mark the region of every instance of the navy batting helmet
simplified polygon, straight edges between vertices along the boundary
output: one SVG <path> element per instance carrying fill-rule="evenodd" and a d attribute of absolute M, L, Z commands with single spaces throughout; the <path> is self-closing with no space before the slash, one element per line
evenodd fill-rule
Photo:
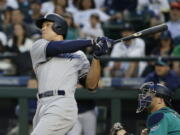
<path fill-rule="evenodd" d="M 152 101 L 152 98 L 156 96 L 156 97 L 160 97 L 163 98 L 166 104 L 166 105 L 171 106 L 171 104 L 172 96 L 173 92 L 165 86 L 159 83 L 155 84 L 154 82 L 147 82 L 142 85 L 140 89 L 141 93 L 139 94 L 138 101 L 138 107 L 136 112 L 138 113 L 142 111 L 150 105 Z"/>
<path fill-rule="evenodd" d="M 67 33 L 68 27 L 67 23 L 63 17 L 57 14 L 53 13 L 49 14 L 48 14 L 36 21 L 36 26 L 41 29 L 43 24 L 45 21 L 49 21 L 54 23 L 52 28 L 54 32 L 55 32 L 59 35 L 63 35 L 64 39 L 66 37 Z"/>

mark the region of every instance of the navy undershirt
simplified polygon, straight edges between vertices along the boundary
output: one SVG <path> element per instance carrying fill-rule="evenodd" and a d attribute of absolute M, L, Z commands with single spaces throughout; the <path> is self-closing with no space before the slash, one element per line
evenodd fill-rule
<path fill-rule="evenodd" d="M 46 55 L 47 57 L 51 57 L 56 56 L 61 53 L 71 53 L 76 52 L 76 51 L 85 49 L 87 47 L 92 46 L 92 41 L 90 40 L 63 40 L 61 41 L 52 41 L 48 43 L 46 50 Z"/>

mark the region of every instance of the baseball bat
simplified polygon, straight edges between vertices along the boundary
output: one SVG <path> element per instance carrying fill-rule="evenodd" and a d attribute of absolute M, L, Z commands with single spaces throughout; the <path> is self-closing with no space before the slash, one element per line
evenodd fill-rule
<path fill-rule="evenodd" d="M 155 33 L 164 31 L 168 29 L 168 26 L 166 24 L 162 24 L 160 25 L 154 26 L 143 30 L 135 33 L 126 37 L 125 37 L 115 40 L 113 44 L 115 44 L 119 42 L 125 41 L 136 38 L 145 36 L 150 34 L 154 34 Z"/>

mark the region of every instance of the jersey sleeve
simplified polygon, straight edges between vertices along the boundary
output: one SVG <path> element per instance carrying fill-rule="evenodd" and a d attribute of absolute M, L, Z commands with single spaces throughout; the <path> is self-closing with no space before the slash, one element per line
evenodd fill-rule
<path fill-rule="evenodd" d="M 45 62 L 47 60 L 46 55 L 46 50 L 47 44 L 50 42 L 44 39 L 40 39 L 35 42 L 34 43 L 32 46 L 31 50 L 30 48 L 30 53 L 32 61 L 33 67 L 34 69 L 41 63 Z"/>
<path fill-rule="evenodd" d="M 81 67 L 79 71 L 78 77 L 79 79 L 85 76 L 86 74 L 87 76 L 88 71 L 89 73 L 90 65 L 89 61 L 86 56 L 82 51 L 81 56 L 80 67 Z"/>

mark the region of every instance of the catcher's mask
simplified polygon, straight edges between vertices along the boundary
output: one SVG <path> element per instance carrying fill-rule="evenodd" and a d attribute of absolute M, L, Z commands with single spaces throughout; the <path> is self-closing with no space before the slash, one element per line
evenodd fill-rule
<path fill-rule="evenodd" d="M 156 84 L 152 82 L 146 82 L 148 83 L 144 83 L 140 88 L 140 92 L 141 91 L 139 95 L 138 96 L 138 106 L 136 112 L 136 113 L 140 113 L 141 112 L 145 109 L 148 108 L 152 101 L 153 97 L 159 97 L 163 98 L 166 104 L 166 105 L 171 106 L 171 102 L 172 98 L 171 99 L 172 93 L 172 91 L 171 91 L 165 86 L 161 84 L 160 83 Z"/>

